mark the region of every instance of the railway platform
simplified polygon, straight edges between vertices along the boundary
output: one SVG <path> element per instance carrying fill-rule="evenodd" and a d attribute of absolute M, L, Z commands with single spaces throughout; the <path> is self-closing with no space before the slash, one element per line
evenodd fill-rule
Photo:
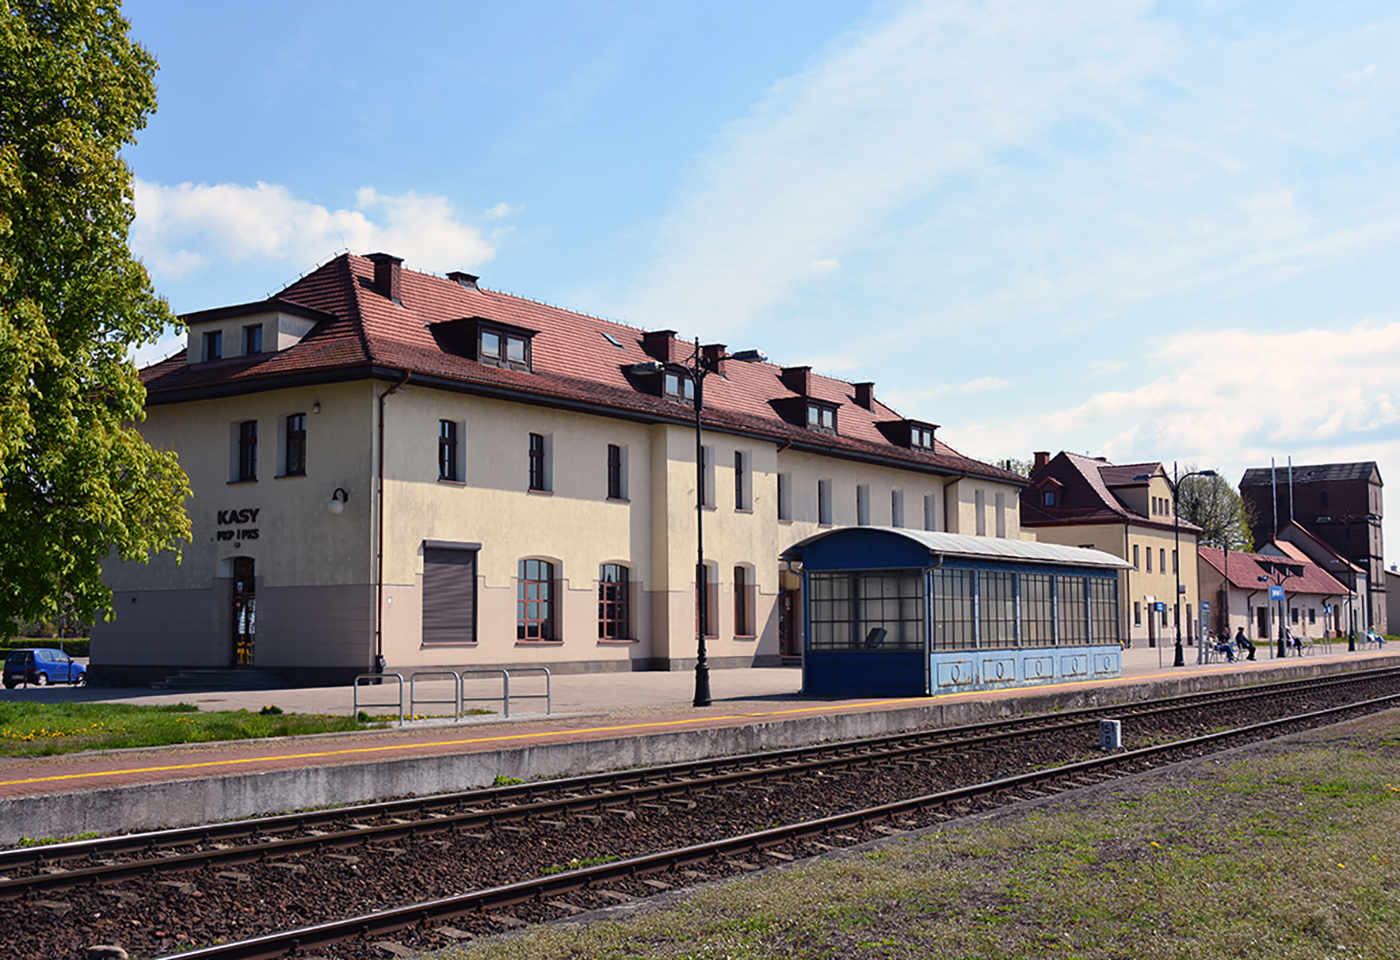
<path fill-rule="evenodd" d="M 144 830 L 322 806 L 479 788 L 500 778 L 531 779 L 696 759 L 1062 709 L 1109 704 L 1271 681 L 1400 665 L 1400 650 L 1348 651 L 1344 642 L 1325 650 L 1278 660 L 1261 644 L 1255 662 L 1197 664 L 1195 647 L 1186 647 L 1186 666 L 1172 667 L 1172 647 L 1125 649 L 1122 678 L 1002 690 L 874 700 L 801 697 L 801 669 L 783 668 L 712 671 L 712 706 L 692 707 L 694 677 L 691 672 L 566 675 L 551 678 L 552 713 L 544 714 L 541 700 L 521 700 L 531 712 L 418 721 L 367 732 L 73 754 L 47 758 L 0 758 L 0 844 L 81 834 Z M 192 704 L 202 709 L 259 709 L 271 703 L 286 712 L 351 713 L 355 704 L 350 687 L 290 690 L 169 692 L 135 689 L 52 688 L 0 692 L 0 698 Z"/>

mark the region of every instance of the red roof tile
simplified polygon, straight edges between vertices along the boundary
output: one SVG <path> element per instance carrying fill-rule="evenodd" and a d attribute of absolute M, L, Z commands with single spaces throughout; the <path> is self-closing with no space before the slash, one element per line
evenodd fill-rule
<path fill-rule="evenodd" d="M 1316 564 L 1304 559 L 1232 551 L 1228 553 L 1228 579 L 1232 586 L 1248 590 L 1261 590 L 1280 582 L 1280 570 L 1284 568 L 1299 572 L 1282 580 L 1285 591 L 1290 594 L 1310 594 L 1324 596 L 1347 596 L 1348 589 Z M 1223 576 L 1227 573 L 1227 556 L 1224 550 L 1208 547 L 1198 547 L 1198 556 Z M 1262 584 L 1259 577 L 1266 578 Z"/>
<path fill-rule="evenodd" d="M 600 408 L 617 415 L 685 422 L 694 416 L 690 407 L 638 390 L 626 373 L 632 365 L 653 359 L 642 350 L 642 329 L 403 268 L 398 304 L 374 287 L 374 264 L 362 257 L 346 253 L 292 284 L 274 298 L 327 314 L 298 344 L 281 352 L 189 365 L 183 352 L 141 371 L 150 403 L 172 402 L 201 394 L 274 388 L 282 377 L 309 374 L 363 376 L 373 367 L 380 374 L 403 370 L 455 390 L 505 392 L 527 398 Z M 957 472 L 1022 484 L 1025 478 L 962 455 L 938 439 L 933 453 L 897 446 L 876 425 L 904 417 L 876 399 L 868 410 L 857 404 L 852 383 L 812 374 L 809 397 L 838 405 L 839 436 L 821 434 L 783 420 L 771 402 L 797 397 L 780 379 L 781 368 L 773 364 L 726 361 L 723 374 L 704 379 L 705 425 L 764 436 L 840 455 L 889 459 L 940 472 Z M 444 351 L 432 333 L 433 324 L 476 317 L 538 331 L 531 342 L 532 373 L 499 368 Z M 682 359 L 689 356 L 694 345 L 681 342 Z"/>

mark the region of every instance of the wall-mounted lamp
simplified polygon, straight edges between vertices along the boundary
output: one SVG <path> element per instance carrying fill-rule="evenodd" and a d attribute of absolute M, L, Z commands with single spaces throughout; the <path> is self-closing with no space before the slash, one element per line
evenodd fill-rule
<path fill-rule="evenodd" d="M 337 487 L 333 493 L 331 498 L 327 505 L 328 511 L 334 515 L 338 515 L 342 513 L 348 500 L 348 494 L 342 487 Z"/>
<path fill-rule="evenodd" d="M 321 414 L 321 404 L 318 402 L 314 402 L 312 406 L 312 414 Z"/>

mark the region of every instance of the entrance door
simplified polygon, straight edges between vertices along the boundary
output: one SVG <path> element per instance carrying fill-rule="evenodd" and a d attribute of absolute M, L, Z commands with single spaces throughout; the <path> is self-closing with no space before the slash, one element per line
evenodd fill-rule
<path fill-rule="evenodd" d="M 779 621 L 780 655 L 784 657 L 801 657 L 801 646 L 796 627 L 795 606 L 797 595 L 795 591 L 782 590 L 779 595 L 778 601 L 779 607 Z"/>
<path fill-rule="evenodd" d="M 1257 626 L 1256 637 L 1267 642 L 1270 638 L 1268 618 L 1268 607 L 1261 606 L 1256 608 Z"/>
<path fill-rule="evenodd" d="M 232 626 L 233 634 L 233 647 L 232 666 L 237 667 L 252 667 L 254 660 L 254 645 L 256 629 L 256 610 L 254 562 L 252 558 L 240 557 L 233 560 Z"/>

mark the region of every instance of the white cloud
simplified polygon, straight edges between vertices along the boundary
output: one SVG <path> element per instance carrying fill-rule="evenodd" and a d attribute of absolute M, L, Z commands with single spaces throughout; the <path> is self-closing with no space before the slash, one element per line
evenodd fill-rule
<path fill-rule="evenodd" d="M 809 269 L 815 273 L 823 273 L 836 271 L 840 269 L 840 263 L 838 259 L 834 258 L 824 258 L 813 261 Z"/>
<path fill-rule="evenodd" d="M 385 250 L 403 257 L 416 268 L 442 271 L 476 266 L 492 259 L 496 252 L 479 228 L 460 219 L 445 197 L 411 192 L 390 196 L 366 187 L 356 193 L 356 209 L 331 210 L 293 195 L 286 187 L 260 182 L 251 187 L 238 184 L 182 184 L 170 186 L 139 180 L 135 183 L 137 216 L 130 236 L 133 253 L 142 258 L 158 284 L 182 281 L 217 262 L 278 261 L 299 272 L 344 248 L 362 252 Z M 498 204 L 485 215 L 496 220 L 511 211 L 505 204 Z"/>

